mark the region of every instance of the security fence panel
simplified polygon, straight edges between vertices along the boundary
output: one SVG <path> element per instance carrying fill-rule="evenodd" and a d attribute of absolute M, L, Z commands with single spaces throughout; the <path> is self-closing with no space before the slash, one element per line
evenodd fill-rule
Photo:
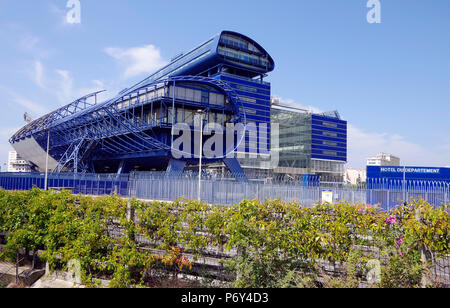
<path fill-rule="evenodd" d="M 435 206 L 439 206 L 450 203 L 450 184 L 434 182 L 395 181 L 387 182 L 382 180 L 372 181 L 365 187 L 346 187 L 342 185 L 322 186 L 317 182 L 307 185 L 300 182 L 282 182 L 266 183 L 262 180 L 239 182 L 230 177 L 216 178 L 205 176 L 201 182 L 201 201 L 211 204 L 234 205 L 245 199 L 254 199 L 263 202 L 267 200 L 279 200 L 285 202 L 295 202 L 307 208 L 323 201 L 321 192 L 325 190 L 332 193 L 332 201 L 378 205 L 381 210 L 389 210 L 406 202 L 422 199 Z M 197 201 L 199 188 L 198 174 L 192 173 L 175 176 L 169 176 L 163 172 L 143 172 L 119 175 L 115 174 L 86 174 L 52 173 L 48 174 L 47 184 L 50 190 L 71 190 L 74 194 L 93 195 L 104 195 L 117 194 L 124 197 L 131 197 L 145 200 L 168 201 L 174 201 L 181 198 Z M 29 190 L 34 187 L 44 189 L 45 185 L 45 173 L 0 173 L 0 186 L 7 190 Z"/>

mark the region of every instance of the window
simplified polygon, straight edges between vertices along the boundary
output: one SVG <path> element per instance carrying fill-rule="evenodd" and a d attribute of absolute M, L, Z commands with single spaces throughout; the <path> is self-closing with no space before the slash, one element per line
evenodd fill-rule
<path fill-rule="evenodd" d="M 177 108 L 177 122 L 179 123 L 183 123 L 184 121 L 183 112 L 183 108 Z"/>
<path fill-rule="evenodd" d="M 194 119 L 193 115 L 194 115 L 192 110 L 185 110 L 185 118 L 184 122 L 189 125 L 193 125 L 194 121 Z"/>
<path fill-rule="evenodd" d="M 209 92 L 203 91 L 202 90 L 202 94 L 201 101 L 202 103 L 207 104 L 209 103 Z"/>
<path fill-rule="evenodd" d="M 338 125 L 336 123 L 324 122 L 323 121 L 323 126 L 333 128 L 338 128 Z"/>
<path fill-rule="evenodd" d="M 212 112 L 209 112 L 208 115 L 208 123 L 215 123 L 216 121 L 216 114 Z"/>
<path fill-rule="evenodd" d="M 325 141 L 323 141 L 323 145 L 335 147 L 339 145 L 335 142 Z"/>
<path fill-rule="evenodd" d="M 185 88 L 177 87 L 176 88 L 176 98 L 183 100 L 187 99 L 186 98 L 186 90 Z"/>
<path fill-rule="evenodd" d="M 209 100 L 210 104 L 215 105 L 224 106 L 225 102 L 225 97 L 222 95 L 214 93 L 210 93 L 210 97 Z"/>
<path fill-rule="evenodd" d="M 145 94 L 143 94 L 139 96 L 139 102 L 141 103 L 147 101 L 147 95 Z"/>
<path fill-rule="evenodd" d="M 220 113 L 218 114 L 217 115 L 217 123 L 223 126 L 224 124 L 224 118 L 225 120 L 224 114 Z"/>
<path fill-rule="evenodd" d="M 171 123 L 173 122 L 172 118 L 173 120 L 173 112 L 172 107 L 168 107 L 167 114 L 168 115 L 168 119 L 167 123 Z"/>
<path fill-rule="evenodd" d="M 323 154 L 327 156 L 337 156 L 337 152 L 331 151 L 322 151 Z"/>
<path fill-rule="evenodd" d="M 335 133 L 323 131 L 322 133 L 324 136 L 331 137 L 336 137 L 338 136 L 337 133 Z"/>

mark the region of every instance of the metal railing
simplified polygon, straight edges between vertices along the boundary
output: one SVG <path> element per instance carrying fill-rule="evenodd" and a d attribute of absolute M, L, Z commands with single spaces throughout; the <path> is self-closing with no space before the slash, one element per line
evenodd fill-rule
<path fill-rule="evenodd" d="M 431 183 L 427 185 L 371 185 L 364 187 L 350 187 L 326 185 L 297 181 L 284 182 L 280 181 L 265 182 L 261 180 L 252 180 L 243 183 L 226 176 L 218 176 L 205 174 L 201 182 L 201 201 L 211 204 L 233 205 L 245 199 L 256 199 L 262 202 L 268 199 L 278 199 L 285 202 L 296 202 L 306 207 L 312 206 L 322 201 L 322 191 L 332 192 L 332 202 L 364 203 L 362 204 L 380 205 L 381 210 L 387 210 L 411 200 L 422 199 L 435 206 L 439 206 L 450 203 L 450 184 L 442 183 Z M 102 195 L 115 193 L 124 197 L 132 197 L 145 200 L 174 201 L 180 198 L 184 198 L 194 200 L 198 200 L 198 175 L 194 172 L 175 177 L 170 177 L 165 173 L 145 172 L 121 175 L 113 174 L 85 174 L 51 173 L 48 177 L 48 188 L 58 190 L 67 189 L 76 194 L 93 195 Z M 43 189 L 45 185 L 45 173 L 0 173 L 0 187 L 7 190 L 29 190 L 35 187 Z"/>
<path fill-rule="evenodd" d="M 207 179 L 201 181 L 201 201 L 211 204 L 233 205 L 245 199 L 256 199 L 262 202 L 268 199 L 279 199 L 286 202 L 292 202 L 296 201 L 305 206 L 311 206 L 320 200 L 320 189 L 317 187 L 307 187 L 277 184 L 251 183 L 253 182 L 245 183 L 228 180 Z M 179 198 L 183 198 L 195 200 L 198 199 L 198 182 L 188 178 L 175 179 L 173 178 L 142 178 L 130 180 L 130 196 L 140 199 L 150 200 L 173 201 Z"/>
<path fill-rule="evenodd" d="M 61 173 L 50 173 L 48 176 L 48 185 L 49 189 L 54 189 L 58 190 L 63 189 L 67 189 L 72 191 L 76 194 L 95 195 L 106 195 L 114 193 L 124 196 L 128 196 L 129 192 L 128 186 L 129 182 L 129 175 L 101 174 L 83 174 Z M 29 190 L 35 187 L 41 189 L 45 189 L 45 173 L 0 173 L 0 187 L 6 190 Z"/>

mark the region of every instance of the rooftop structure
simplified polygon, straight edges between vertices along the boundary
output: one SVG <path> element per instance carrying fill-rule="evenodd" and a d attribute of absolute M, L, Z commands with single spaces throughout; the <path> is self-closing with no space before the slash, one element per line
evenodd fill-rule
<path fill-rule="evenodd" d="M 367 166 L 400 166 L 400 158 L 397 157 L 393 155 L 384 153 L 380 153 L 379 155 L 373 158 L 369 158 L 367 162 Z"/>

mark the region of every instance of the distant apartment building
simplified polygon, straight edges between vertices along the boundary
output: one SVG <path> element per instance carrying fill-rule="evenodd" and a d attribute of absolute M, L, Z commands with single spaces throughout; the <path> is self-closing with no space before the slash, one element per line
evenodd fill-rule
<path fill-rule="evenodd" d="M 26 161 L 20 157 L 16 151 L 11 151 L 9 152 L 8 163 L 8 172 L 31 172 L 31 165 Z"/>
<path fill-rule="evenodd" d="M 380 153 L 379 155 L 373 158 L 369 158 L 367 161 L 367 166 L 400 166 L 400 158 L 397 157 L 393 155 L 384 153 Z"/>
<path fill-rule="evenodd" d="M 367 182 L 367 172 L 366 170 L 349 168 L 345 170 L 344 181 L 344 183 L 354 185 L 359 185 Z"/>

